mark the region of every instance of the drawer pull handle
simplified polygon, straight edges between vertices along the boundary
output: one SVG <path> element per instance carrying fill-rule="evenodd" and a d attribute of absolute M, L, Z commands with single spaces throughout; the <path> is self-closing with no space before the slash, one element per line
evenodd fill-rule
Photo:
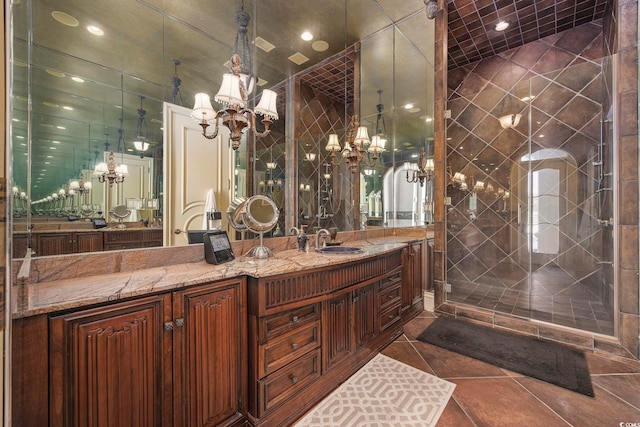
<path fill-rule="evenodd" d="M 390 319 L 392 319 L 396 316 L 393 314 L 392 314 L 388 315 L 389 320 Z"/>
<path fill-rule="evenodd" d="M 167 331 L 172 331 L 174 328 L 174 323 L 172 322 L 165 322 L 164 325 L 164 329 Z"/>
<path fill-rule="evenodd" d="M 291 346 L 293 350 L 296 350 L 298 347 L 299 346 L 295 343 L 291 343 L 293 344 Z"/>
<path fill-rule="evenodd" d="M 390 294 L 389 296 L 388 294 L 388 299 L 393 299 L 394 297 L 394 295 Z"/>
<path fill-rule="evenodd" d="M 297 376 L 292 376 L 291 378 L 292 384 L 296 384 L 298 380 Z"/>
<path fill-rule="evenodd" d="M 292 322 L 295 323 L 297 323 L 299 321 L 299 317 L 294 315 L 292 318 Z"/>

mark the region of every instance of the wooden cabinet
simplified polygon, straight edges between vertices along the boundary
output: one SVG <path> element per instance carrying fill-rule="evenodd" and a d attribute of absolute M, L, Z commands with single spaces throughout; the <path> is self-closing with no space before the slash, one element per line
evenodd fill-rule
<path fill-rule="evenodd" d="M 198 286 L 169 294 L 158 295 L 52 317 L 50 321 L 50 426 L 67 426 L 212 426 L 243 421 L 243 397 L 245 393 L 242 376 L 246 369 L 244 320 L 244 280 L 238 279 Z"/>
<path fill-rule="evenodd" d="M 89 231 L 85 232 L 67 232 L 39 233 L 34 236 L 34 247 L 36 256 L 42 256 L 88 252 L 99 251 L 103 251 L 102 233 L 98 231 Z"/>
<path fill-rule="evenodd" d="M 64 231 L 38 232 L 32 234 L 32 246 L 35 252 L 34 256 L 43 256 L 102 251 L 107 250 L 133 249 L 140 248 L 162 246 L 163 242 L 162 229 L 150 229 L 97 230 L 90 229 L 77 231 Z M 22 258 L 26 255 L 27 243 L 27 234 L 14 233 L 12 247 L 14 258 Z"/>
<path fill-rule="evenodd" d="M 163 323 L 170 315 L 170 296 L 162 295 L 78 312 L 52 318 L 50 322 L 50 359 L 51 367 L 50 426 L 159 426 L 165 414 L 164 385 L 171 367 L 165 348 L 170 337 L 163 330 Z"/>
<path fill-rule="evenodd" d="M 112 230 L 103 232 L 104 238 L 104 250 L 110 250 L 133 249 L 149 247 L 162 246 L 163 242 L 162 233 L 162 229 L 152 229 L 130 230 L 123 229 L 125 230 Z"/>
<path fill-rule="evenodd" d="M 406 320 L 414 317 L 423 310 L 423 293 L 425 277 L 422 273 L 427 271 L 425 264 L 425 253 L 422 241 L 410 243 L 403 251 L 403 279 L 405 283 L 402 288 L 402 308 L 403 316 Z"/>
<path fill-rule="evenodd" d="M 249 363 L 248 370 L 249 393 L 248 400 L 248 418 L 254 426 L 290 425 L 362 366 L 383 348 L 402 334 L 402 322 L 403 252 L 399 250 L 373 258 L 360 260 L 345 264 L 263 278 L 250 278 L 248 286 Z"/>
<path fill-rule="evenodd" d="M 245 390 L 243 383 L 243 374 L 246 370 L 244 319 L 246 313 L 243 308 L 244 302 L 243 281 L 235 280 L 220 284 L 201 286 L 173 294 L 173 312 L 174 322 L 166 327 L 173 328 L 174 361 L 173 378 L 173 389 L 175 405 L 174 425 L 199 427 L 212 426 L 244 420 L 242 403 Z"/>

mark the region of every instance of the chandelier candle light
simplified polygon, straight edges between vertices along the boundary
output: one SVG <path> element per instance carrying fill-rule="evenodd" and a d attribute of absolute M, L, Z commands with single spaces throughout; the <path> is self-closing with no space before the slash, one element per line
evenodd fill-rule
<path fill-rule="evenodd" d="M 112 187 L 114 183 L 117 184 L 124 182 L 125 176 L 128 175 L 128 168 L 126 164 L 118 165 L 115 163 L 113 151 L 110 151 L 108 159 L 108 163 L 102 162 L 96 165 L 94 173 L 97 176 L 100 183 L 108 182 L 109 186 Z"/>
<path fill-rule="evenodd" d="M 353 116 L 344 146 L 341 150 L 337 134 L 330 134 L 328 143 L 325 149 L 330 152 L 330 163 L 337 166 L 339 162 L 336 158 L 336 153 L 341 151 L 346 163 L 350 168 L 351 172 L 355 174 L 359 169 L 360 162 L 364 159 L 366 164 L 371 167 L 375 166 L 379 154 L 384 151 L 384 140 L 379 135 L 375 135 L 372 140 L 369 139 L 367 128 L 360 125 L 358 116 Z M 371 160 L 368 154 L 372 154 Z"/>
<path fill-rule="evenodd" d="M 241 66 L 240 55 L 234 54 L 231 59 L 231 72 L 223 74 L 223 79 L 220 89 L 215 97 L 215 101 L 222 104 L 226 107 L 216 113 L 211 104 L 209 95 L 205 93 L 199 93 L 195 95 L 195 104 L 191 116 L 198 121 L 203 130 L 202 134 L 208 139 L 212 139 L 218 136 L 220 122 L 229 129 L 233 150 L 238 150 L 243 130 L 246 126 L 255 130 L 255 120 L 256 114 L 263 115 L 264 132 L 255 132 L 258 137 L 266 136 L 270 131 L 270 126 L 273 121 L 278 119 L 276 104 L 277 93 L 267 89 L 263 90 L 261 98 L 254 111 L 247 108 L 247 91 L 244 80 L 240 78 Z M 207 129 L 211 122 L 215 122 L 215 129 L 213 134 L 207 134 Z"/>
<path fill-rule="evenodd" d="M 424 186 L 424 182 L 432 179 L 434 172 L 434 162 L 432 158 L 426 158 L 424 147 L 421 147 L 419 157 L 417 164 L 413 164 L 409 162 L 405 162 L 404 166 L 406 170 L 406 178 L 407 182 L 412 183 L 420 182 L 420 186 Z"/>

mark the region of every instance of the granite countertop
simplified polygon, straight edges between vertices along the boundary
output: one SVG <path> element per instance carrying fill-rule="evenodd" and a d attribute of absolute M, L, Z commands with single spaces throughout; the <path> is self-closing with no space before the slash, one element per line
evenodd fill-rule
<path fill-rule="evenodd" d="M 204 261 L 177 264 L 131 271 L 17 285 L 19 289 L 13 303 L 13 317 L 18 318 L 70 309 L 127 298 L 172 290 L 213 281 L 244 276 L 248 276 L 257 278 L 345 263 L 376 256 L 402 248 L 410 242 L 420 240 L 410 236 L 389 238 L 366 239 L 349 242 L 349 246 L 361 247 L 364 251 L 358 254 L 323 254 L 315 251 L 303 252 L 293 249 L 284 250 L 276 252 L 273 257 L 266 259 L 256 259 L 237 254 L 235 260 L 219 265 L 208 264 Z"/>

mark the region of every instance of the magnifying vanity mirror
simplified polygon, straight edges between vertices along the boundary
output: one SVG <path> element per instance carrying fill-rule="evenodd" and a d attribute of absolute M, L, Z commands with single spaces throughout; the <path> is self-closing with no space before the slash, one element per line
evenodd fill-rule
<path fill-rule="evenodd" d="M 110 209 L 109 214 L 112 217 L 118 220 L 117 228 L 123 229 L 127 226 L 122 222 L 131 215 L 131 211 L 124 205 L 117 205 Z"/>
<path fill-rule="evenodd" d="M 216 188 L 217 210 L 223 213 L 253 196 L 262 195 L 276 206 L 279 230 L 301 225 L 346 230 L 377 226 L 420 225 L 427 223 L 421 194 L 430 188 L 402 182 L 404 162 L 415 162 L 421 147 L 433 153 L 433 22 L 427 19 L 422 0 L 408 0 L 398 4 L 368 0 L 331 0 L 323 2 L 276 0 L 212 0 L 205 9 L 192 2 L 155 4 L 126 0 L 117 7 L 74 0 L 25 0 L 13 3 L 12 104 L 13 185 L 16 189 L 13 257 L 24 257 L 27 246 L 33 248 L 36 256 L 49 255 L 38 248 L 39 229 L 70 230 L 59 214 L 74 210 L 80 218 L 73 225 L 74 233 L 130 198 L 139 200 L 141 208 L 128 217 L 114 218 L 129 229 L 148 224 L 164 236 L 164 244 L 187 244 L 186 232 L 170 243 L 162 229 L 201 229 L 205 194 L 192 182 L 180 182 L 185 197 L 168 199 L 177 179 L 167 171 L 177 165 L 200 169 L 168 154 L 167 139 L 172 139 L 166 105 L 184 109 L 197 134 L 197 123 L 189 117 L 196 92 L 215 93 L 229 65 L 239 28 L 234 17 L 242 7 L 249 15 L 250 69 L 257 82 L 248 102 L 253 109 L 265 88 L 277 92 L 279 119 L 272 124 L 271 134 L 258 139 L 253 131 L 245 128 L 238 151 L 219 149 L 228 145 L 227 134 L 203 142 L 201 159 L 210 161 L 206 168 L 214 171 L 205 188 Z M 369 167 L 363 162 L 354 174 L 342 164 L 331 165 L 325 148 L 330 134 L 337 133 L 342 147 L 352 116 L 356 114 L 371 136 L 384 134 L 387 146 L 375 165 Z M 246 225 L 228 214 L 222 225 L 233 238 L 252 238 Z M 107 161 L 113 151 L 115 177 L 127 166 L 122 182 L 94 175 L 97 165 Z M 185 205 L 193 210 L 181 226 L 171 224 L 170 208 L 180 211 Z M 397 197 L 418 191 L 412 206 L 398 208 Z M 302 25 L 314 30 L 314 40 L 304 42 L 298 33 Z M 250 209 L 247 215 L 254 225 L 271 223 L 264 218 Z M 101 35 L 86 31 L 89 22 L 102 31 Z M 266 239 L 273 232 L 260 230 Z"/>
<path fill-rule="evenodd" d="M 235 230 L 248 230 L 259 235 L 259 245 L 251 249 L 249 256 L 260 259 L 273 256 L 272 251 L 263 245 L 264 233 L 272 230 L 278 222 L 279 212 L 277 207 L 271 199 L 262 195 L 255 195 L 239 203 L 230 213 L 234 226 Z"/>

